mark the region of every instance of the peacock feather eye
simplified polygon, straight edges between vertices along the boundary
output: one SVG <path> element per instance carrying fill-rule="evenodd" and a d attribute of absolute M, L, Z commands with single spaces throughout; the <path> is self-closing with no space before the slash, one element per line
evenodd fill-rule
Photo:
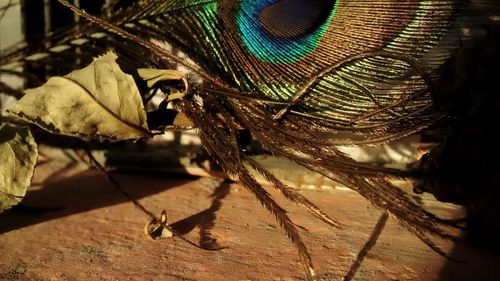
<path fill-rule="evenodd" d="M 239 3 L 236 15 L 236 23 L 241 35 L 241 39 L 250 52 L 261 61 L 272 63 L 286 63 L 295 62 L 308 55 L 317 47 L 318 43 L 325 34 L 325 30 L 330 20 L 335 13 L 336 4 L 339 1 L 331 0 L 248 0 Z"/>

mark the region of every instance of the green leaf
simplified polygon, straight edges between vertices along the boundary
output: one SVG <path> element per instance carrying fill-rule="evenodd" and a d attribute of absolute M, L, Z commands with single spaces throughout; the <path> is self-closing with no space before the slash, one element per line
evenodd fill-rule
<path fill-rule="evenodd" d="M 132 77 L 121 70 L 115 61 L 117 57 L 115 53 L 110 52 L 96 59 L 89 65 L 82 69 L 74 71 L 63 77 L 58 76 L 50 78 L 43 86 L 25 91 L 25 95 L 15 104 L 9 108 L 7 112 L 36 125 L 52 133 L 65 135 L 88 139 L 102 138 L 112 140 L 140 139 L 151 135 L 147 126 L 146 115 L 139 91 Z"/>
<path fill-rule="evenodd" d="M 2 159 L 0 163 L 0 213 L 19 203 L 23 198 L 30 184 L 36 162 L 38 155 L 37 146 L 31 133 L 27 128 L 14 127 L 7 125 L 2 125 L 0 128 L 0 155 Z"/>

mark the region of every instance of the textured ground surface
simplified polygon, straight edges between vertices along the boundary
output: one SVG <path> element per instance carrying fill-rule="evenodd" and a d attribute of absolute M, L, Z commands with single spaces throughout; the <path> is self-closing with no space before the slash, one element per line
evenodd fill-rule
<path fill-rule="evenodd" d="M 258 203 L 250 193 L 239 185 L 220 186 L 216 179 L 187 177 L 176 175 L 116 175 L 124 188 L 150 210 L 159 215 L 163 209 L 167 210 L 170 223 L 192 241 L 207 245 L 215 243 L 225 248 L 219 251 L 204 251 L 191 246 L 177 238 L 153 241 L 144 235 L 145 216 L 129 202 L 98 172 L 70 165 L 61 170 L 57 167 L 40 168 L 36 180 L 40 185 L 28 192 L 24 205 L 50 207 L 58 210 L 41 214 L 10 212 L 0 215 L 0 279 L 5 280 L 304 280 L 303 270 L 296 251 L 272 217 Z M 464 264 L 457 264 L 439 256 L 390 219 L 377 244 L 368 255 L 355 276 L 356 280 L 498 280 L 500 262 L 498 258 L 469 248 L 444 243 L 440 244 L 455 257 L 469 260 Z M 283 205 L 297 224 L 303 228 L 301 232 L 310 251 L 317 271 L 323 280 L 341 280 L 368 237 L 380 214 L 362 198 L 353 192 L 340 189 L 328 190 L 305 190 L 301 192 L 333 217 L 347 226 L 343 230 L 333 229 L 313 218 L 305 211 L 285 201 L 275 192 L 271 192 Z M 446 213 L 452 209 L 431 205 Z M 50 175 L 43 183 L 38 181 Z"/>

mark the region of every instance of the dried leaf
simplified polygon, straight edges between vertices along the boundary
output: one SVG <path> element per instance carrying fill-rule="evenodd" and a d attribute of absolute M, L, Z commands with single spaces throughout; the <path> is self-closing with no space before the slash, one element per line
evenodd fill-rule
<path fill-rule="evenodd" d="M 137 87 L 132 77 L 121 70 L 116 62 L 117 55 L 111 52 L 97 58 L 89 65 L 82 69 L 74 71 L 63 77 L 56 76 L 49 79 L 47 83 L 40 87 L 27 90 L 22 98 L 7 111 L 9 113 L 38 126 L 53 133 L 83 138 L 101 138 L 112 140 L 138 139 L 150 136 L 146 120 L 146 113 Z"/>
<path fill-rule="evenodd" d="M 28 128 L 13 127 L 9 125 L 2 125 L 0 128 L 0 154 L 2 158 L 0 165 L 0 213 L 17 204 L 23 199 L 30 184 L 38 154 L 37 147 L 32 135 Z"/>
<path fill-rule="evenodd" d="M 151 88 L 156 84 L 163 81 L 179 80 L 183 82 L 184 86 L 184 91 L 172 93 L 168 95 L 167 100 L 170 101 L 178 99 L 182 99 L 189 91 L 189 85 L 187 77 L 185 74 L 179 71 L 171 69 L 151 69 L 139 68 L 138 71 L 139 76 L 144 80 L 147 81 L 147 86 Z"/>
<path fill-rule="evenodd" d="M 175 117 L 172 123 L 173 126 L 181 128 L 194 128 L 195 126 L 195 125 L 189 118 L 186 114 L 182 112 L 178 112 Z"/>
<path fill-rule="evenodd" d="M 185 79 L 186 75 L 183 73 L 179 71 L 171 69 L 155 69 L 139 68 L 138 71 L 139 76 L 144 80 L 147 81 L 147 86 L 150 87 L 161 81 L 177 80 L 181 80 Z"/>
<path fill-rule="evenodd" d="M 169 238 L 173 237 L 173 233 L 168 229 L 163 226 L 162 224 L 167 224 L 167 217 L 166 212 L 167 211 L 163 210 L 161 216 L 161 222 L 160 222 L 155 218 L 152 219 L 147 222 L 145 226 L 145 234 L 149 237 L 154 240 L 158 239 L 162 239 Z"/>

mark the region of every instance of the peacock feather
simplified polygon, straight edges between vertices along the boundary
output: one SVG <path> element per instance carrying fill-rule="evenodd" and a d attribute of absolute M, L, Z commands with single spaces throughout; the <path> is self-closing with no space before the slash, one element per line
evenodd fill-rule
<path fill-rule="evenodd" d="M 188 115 L 198 129 L 204 146 L 213 159 L 254 193 L 257 198 L 279 221 L 298 248 L 310 278 L 315 278 L 310 257 L 294 225 L 284 211 L 256 181 L 249 171 L 248 165 L 262 174 L 289 199 L 304 206 L 316 216 L 333 225 L 338 225 L 306 199 L 291 190 L 272 174 L 246 155 L 237 140 L 236 131 L 245 127 L 270 152 L 285 157 L 354 189 L 376 206 L 390 213 L 400 223 L 438 252 L 444 254 L 432 242 L 433 235 L 451 238 L 446 229 L 450 224 L 428 212 L 416 203 L 403 191 L 389 182 L 390 177 L 413 177 L 411 172 L 373 166 L 353 160 L 338 149 L 338 145 L 372 145 L 397 139 L 417 132 L 448 116 L 437 103 L 438 91 L 435 86 L 442 74 L 443 66 L 456 50 L 482 33 L 483 27 L 498 20 L 500 4 L 493 0 L 365 0 L 244 0 L 240 1 L 176 0 L 141 0 L 130 4 L 126 1 L 113 1 L 104 9 L 102 18 L 93 17 L 72 7 L 78 13 L 91 21 L 57 33 L 46 40 L 36 57 L 28 47 L 19 47 L 4 52 L 0 58 L 0 65 L 15 65 L 24 67 L 17 75 L 30 79 L 27 66 L 35 64 L 50 67 L 54 74 L 67 72 L 69 68 L 86 64 L 91 57 L 112 48 L 117 52 L 123 66 L 132 71 L 140 67 L 168 68 L 177 63 L 189 68 L 201 81 L 192 85 L 190 95 L 175 103 L 176 108 Z M 166 51 L 163 42 L 182 50 L 190 59 L 181 58 Z"/>
<path fill-rule="evenodd" d="M 190 6 L 175 11 L 175 16 L 163 10 L 158 15 L 154 10 L 149 16 L 154 16 L 155 20 L 133 22 L 137 29 L 155 30 L 160 26 L 168 26 L 167 39 L 195 58 L 202 68 L 237 90 L 265 96 L 277 100 L 288 101 L 295 97 L 298 104 L 289 108 L 289 113 L 316 128 L 328 131 L 358 133 L 364 139 L 387 138 L 394 134 L 410 133 L 424 126 L 431 119 L 435 118 L 430 108 L 431 90 L 427 78 L 439 66 L 445 49 L 427 58 L 424 67 L 415 63 L 437 45 L 452 25 L 461 4 L 456 1 L 372 1 L 364 4 L 354 1 L 225 1 L 216 2 L 183 1 L 182 5 Z M 175 5 L 165 4 L 166 8 L 180 5 Z M 418 117 L 412 117 L 415 112 L 419 112 Z M 310 7 L 306 10 L 297 7 Z"/>

